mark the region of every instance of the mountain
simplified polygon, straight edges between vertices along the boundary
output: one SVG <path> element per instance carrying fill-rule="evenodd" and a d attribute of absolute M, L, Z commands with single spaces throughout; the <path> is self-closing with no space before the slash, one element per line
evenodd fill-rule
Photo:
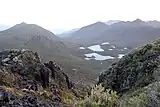
<path fill-rule="evenodd" d="M 73 45 L 74 47 L 74 44 L 70 44 L 69 42 L 64 42 L 66 41 L 62 40 L 54 34 L 51 32 L 37 25 L 33 24 L 20 23 L 22 24 L 18 24 L 6 30 L 0 32 L 0 50 L 9 49 L 29 49 L 33 51 L 35 51 L 39 53 L 42 59 L 40 59 L 44 62 L 51 60 L 56 61 L 56 62 L 61 64 L 62 67 L 71 79 L 72 80 L 77 82 L 81 82 L 88 83 L 95 82 L 96 77 L 95 73 L 90 74 L 92 73 L 90 72 L 98 72 L 98 69 L 93 67 L 88 67 L 89 65 L 90 64 L 83 59 L 74 54 L 73 54 L 75 50 L 73 48 L 67 47 Z M 73 70 L 76 69 L 76 71 Z"/>
<path fill-rule="evenodd" d="M 108 30 L 99 35 L 99 41 L 103 41 L 100 39 L 103 38 L 103 40 L 108 40 L 110 42 L 119 46 L 125 46 L 136 47 L 136 46 L 144 44 L 152 40 L 154 40 L 159 37 L 160 33 L 160 28 L 156 28 L 149 25 L 145 22 L 139 19 L 137 19 L 133 21 L 123 22 L 119 22 L 112 25 L 111 24 L 111 28 Z"/>
<path fill-rule="evenodd" d="M 26 42 L 30 39 L 35 36 L 42 36 L 55 41 L 60 41 L 60 39 L 55 35 L 51 32 L 37 25 L 32 24 L 20 23 L 22 24 L 18 24 L 6 30 L 0 32 L 0 49 L 11 48 L 18 48 L 23 47 L 25 42 Z"/>
<path fill-rule="evenodd" d="M 131 27 L 144 26 L 150 26 L 148 25 L 147 24 L 146 22 L 139 19 L 135 19 L 137 20 L 129 21 L 121 21 L 117 23 L 112 24 L 111 26 L 114 27 Z"/>
<path fill-rule="evenodd" d="M 75 32 L 70 36 L 67 39 L 73 42 L 85 45 L 99 44 L 104 42 L 108 42 L 119 46 L 124 46 L 135 47 L 139 45 L 141 45 L 157 38 L 160 37 L 160 28 L 156 27 L 156 28 L 150 25 L 146 22 L 139 19 L 137 19 L 133 21 L 122 21 L 115 23 L 111 25 L 107 25 L 103 23 L 93 24 L 82 28 Z M 94 30 L 93 28 L 94 26 Z"/>
<path fill-rule="evenodd" d="M 26 48 L 30 48 L 28 49 L 34 50 L 40 53 L 42 56 L 43 61 L 50 59 L 46 57 L 49 55 L 45 55 L 50 52 L 51 52 L 51 57 L 54 52 L 54 55 L 59 55 L 60 51 L 66 50 L 65 54 L 66 53 L 68 52 L 65 45 L 64 44 L 56 35 L 49 31 L 37 25 L 33 24 L 20 23 L 22 24 L 18 24 L 6 30 L 0 32 L 0 49 L 2 50 L 8 48 L 6 49 L 16 48 L 21 49 Z M 63 54 L 62 56 L 67 56 L 69 53 L 67 55 Z"/>
<path fill-rule="evenodd" d="M 151 21 L 148 21 L 147 24 L 154 27 L 159 28 L 160 26 L 160 22 L 155 20 Z"/>
<path fill-rule="evenodd" d="M 27 39 L 31 37 L 36 35 L 45 36 L 51 39 L 58 40 L 58 37 L 54 34 L 51 32 L 37 25 L 33 24 L 27 24 L 23 22 L 23 23 L 18 24 L 10 28 L 0 32 L 0 36 L 4 35 L 2 36 L 4 36 L 5 33 L 7 36 L 17 37 L 21 38 L 20 37 L 24 39 Z"/>
<path fill-rule="evenodd" d="M 82 41 L 80 42 L 87 42 L 93 39 L 98 35 L 103 32 L 107 29 L 108 29 L 108 25 L 104 24 L 106 23 L 100 22 L 96 22 L 96 23 L 83 27 L 76 31 L 71 34 L 67 39 L 72 41 L 73 40 L 75 42 L 80 43 L 79 39 L 80 40 Z"/>
<path fill-rule="evenodd" d="M 57 34 L 57 36 L 64 38 L 68 37 L 72 35 L 72 33 L 73 33 L 79 30 L 79 28 L 73 29 L 68 31 L 66 31 L 62 33 Z M 114 24 L 114 23 L 120 22 L 120 20 L 109 20 L 109 21 L 105 22 L 105 24 L 110 25 Z M 102 22 L 97 22 L 97 24 L 99 23 L 102 23 Z M 95 26 L 98 26 L 93 24 Z M 96 24 L 96 23 L 95 23 Z M 104 23 L 103 23 L 104 24 Z M 103 25 L 102 25 L 103 26 Z"/>

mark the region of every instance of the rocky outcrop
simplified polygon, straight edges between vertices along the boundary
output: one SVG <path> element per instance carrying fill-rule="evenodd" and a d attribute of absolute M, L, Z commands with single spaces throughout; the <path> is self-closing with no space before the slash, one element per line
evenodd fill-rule
<path fill-rule="evenodd" d="M 125 56 L 116 63 L 112 64 L 107 71 L 106 71 L 99 76 L 99 83 L 102 83 L 106 88 L 110 88 L 117 91 L 119 93 L 124 93 L 132 89 L 140 88 L 148 85 L 152 83 L 160 80 L 160 75 L 159 77 L 160 71 L 160 40 L 157 40 L 149 44 L 139 47 Z"/>
<path fill-rule="evenodd" d="M 51 73 L 51 78 L 53 78 L 55 82 L 56 81 L 59 85 L 68 87 L 70 90 L 73 86 L 73 83 L 71 83 L 68 76 L 63 72 L 61 67 L 54 62 L 53 61 L 49 61 L 49 63 L 44 63 L 45 66 L 50 69 Z"/>
<path fill-rule="evenodd" d="M 73 86 L 68 77 L 63 71 L 61 67 L 51 61 L 48 63 L 42 63 L 39 56 L 35 51 L 35 53 L 29 50 L 24 49 L 20 50 L 14 49 L 9 49 L 0 52 L 0 101 L 0 105 L 5 106 L 13 106 L 20 107 L 24 106 L 31 107 L 43 107 L 41 106 L 50 107 L 65 107 L 65 105 L 61 103 L 61 98 L 60 89 L 64 88 L 64 89 L 68 90 L 72 88 Z"/>

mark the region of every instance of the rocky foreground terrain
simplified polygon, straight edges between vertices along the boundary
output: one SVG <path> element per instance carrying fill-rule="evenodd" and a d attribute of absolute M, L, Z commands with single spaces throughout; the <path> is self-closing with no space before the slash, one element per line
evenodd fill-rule
<path fill-rule="evenodd" d="M 138 47 L 123 57 L 117 62 L 112 64 L 108 69 L 99 76 L 99 80 L 97 84 L 91 88 L 88 86 L 80 85 L 73 83 L 65 73 L 61 67 L 54 62 L 50 61 L 46 63 L 42 63 L 40 57 L 37 52 L 33 52 L 29 50 L 24 49 L 20 50 L 15 49 L 7 50 L 0 52 L 0 105 L 3 107 L 160 107 L 160 39 L 159 39 L 140 47 Z"/>
<path fill-rule="evenodd" d="M 5 50 L 1 52 L 0 53 L 0 105 L 4 107 L 68 107 L 68 105 L 63 103 L 67 102 L 64 97 L 72 97 L 70 98 L 66 98 L 67 99 L 74 99 L 79 94 L 74 91 L 75 87 L 71 81 L 70 81 L 68 76 L 63 72 L 62 68 L 58 66 L 55 62 L 50 61 L 49 63 L 42 63 L 38 53 L 23 49 L 22 50 L 12 49 L 10 50 Z"/>

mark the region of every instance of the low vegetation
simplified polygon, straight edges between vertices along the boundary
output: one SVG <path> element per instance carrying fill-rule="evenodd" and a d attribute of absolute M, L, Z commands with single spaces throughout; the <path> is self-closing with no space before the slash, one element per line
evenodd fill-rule
<path fill-rule="evenodd" d="M 102 88 L 102 85 L 97 85 L 93 87 L 91 91 L 91 95 L 86 96 L 85 98 L 79 101 L 75 104 L 75 107 L 111 107 L 116 104 L 118 97 L 117 93 L 114 91 L 109 89 L 105 90 L 103 86 Z"/>

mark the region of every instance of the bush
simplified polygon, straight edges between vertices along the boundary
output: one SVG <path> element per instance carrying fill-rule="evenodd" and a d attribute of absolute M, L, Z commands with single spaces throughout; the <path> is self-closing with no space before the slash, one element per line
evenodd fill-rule
<path fill-rule="evenodd" d="M 91 95 L 90 96 L 86 96 L 83 100 L 78 101 L 75 105 L 75 107 L 111 107 L 116 104 L 118 97 L 117 93 L 114 91 L 109 89 L 105 90 L 104 86 L 103 88 L 102 85 L 96 85 L 96 86 L 92 88 L 91 93 Z"/>
<path fill-rule="evenodd" d="M 15 85 L 16 77 L 11 73 L 4 70 L 3 72 L 0 68 L 0 85 L 10 86 L 14 86 Z"/>
<path fill-rule="evenodd" d="M 121 100 L 119 106 L 120 107 L 147 107 L 148 103 L 147 105 L 147 97 L 145 93 L 140 93 L 139 95 L 133 96 L 128 98 L 124 100 Z"/>
<path fill-rule="evenodd" d="M 75 99 L 76 101 L 76 95 L 75 97 L 74 93 L 70 92 L 72 91 L 66 90 L 62 89 L 64 90 L 60 90 L 61 98 L 63 103 L 69 105 L 73 105 L 74 101 Z"/>

